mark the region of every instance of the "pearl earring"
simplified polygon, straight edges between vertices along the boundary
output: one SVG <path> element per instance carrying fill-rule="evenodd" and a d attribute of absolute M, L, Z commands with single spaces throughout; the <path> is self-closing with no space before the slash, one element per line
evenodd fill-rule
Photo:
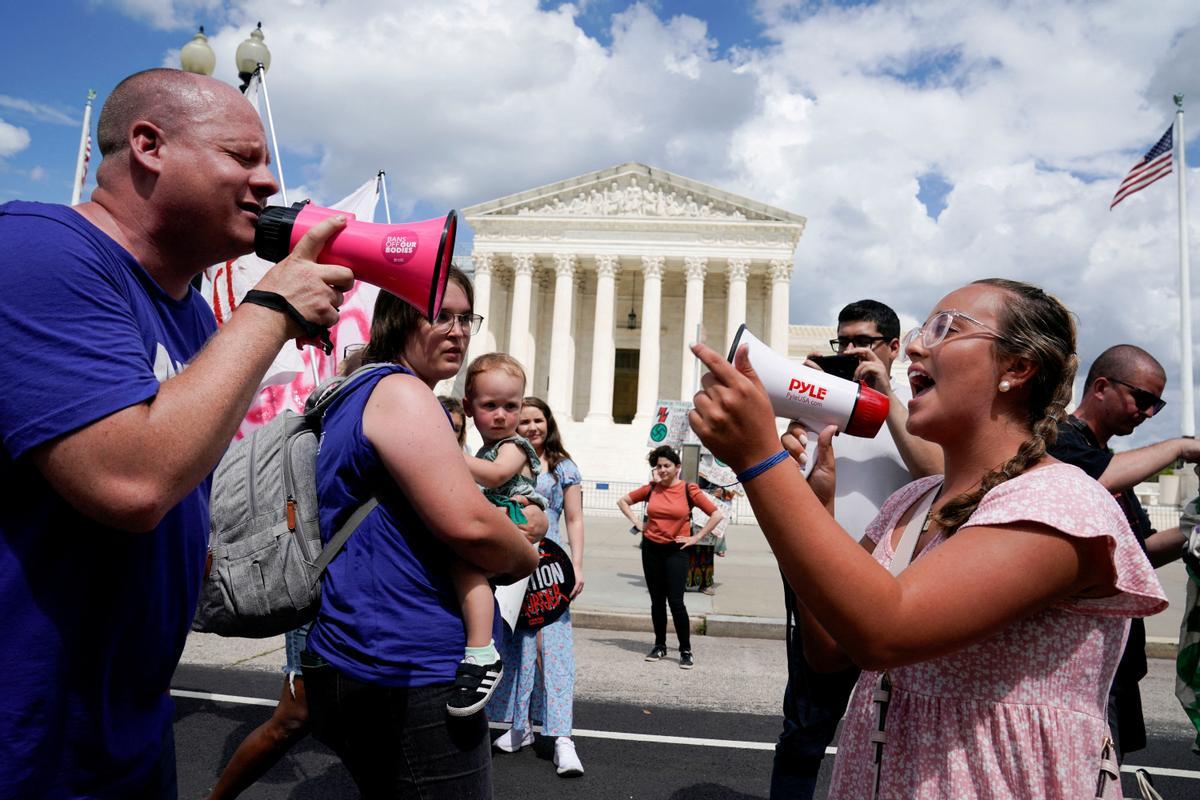
<path fill-rule="evenodd" d="M 1000 381 L 998 387 L 999 392 L 1004 393 L 1009 391 L 1012 387 L 1010 382 L 1006 379 Z"/>

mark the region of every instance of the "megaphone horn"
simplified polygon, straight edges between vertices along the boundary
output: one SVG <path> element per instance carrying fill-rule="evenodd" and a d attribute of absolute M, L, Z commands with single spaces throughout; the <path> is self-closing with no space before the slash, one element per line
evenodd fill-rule
<path fill-rule="evenodd" d="M 727 358 L 732 363 L 737 350 L 747 344 L 749 360 L 768 393 L 775 413 L 779 417 L 798 420 L 811 430 L 818 431 L 831 424 L 836 425 L 839 431 L 858 437 L 874 438 L 887 418 L 889 403 L 887 396 L 863 384 L 843 379 L 819 370 L 812 369 L 777 353 L 749 332 L 744 323 L 739 327 Z"/>
<path fill-rule="evenodd" d="M 353 271 L 356 278 L 377 286 L 401 298 L 419 310 L 431 321 L 438 319 L 447 284 L 457 228 L 457 213 L 452 209 L 446 216 L 418 222 L 383 224 L 358 221 L 353 214 L 300 201 L 289 207 L 269 206 L 260 214 L 255 237 L 255 251 L 258 256 L 273 263 L 283 260 L 308 230 L 323 219 L 340 214 L 348 219 L 346 227 L 330 238 L 316 260 L 323 263 L 345 266 Z"/>

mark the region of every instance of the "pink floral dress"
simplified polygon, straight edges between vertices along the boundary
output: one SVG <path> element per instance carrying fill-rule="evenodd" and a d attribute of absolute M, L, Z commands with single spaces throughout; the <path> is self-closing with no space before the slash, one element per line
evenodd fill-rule
<path fill-rule="evenodd" d="M 956 653 L 888 671 L 892 684 L 880 773 L 880 800 L 1000 798 L 1081 800 L 1095 797 L 1100 755 L 1107 732 L 1106 697 L 1128 633 L 1129 617 L 1156 614 L 1167 606 L 1161 585 L 1112 496 L 1077 467 L 1057 463 L 1018 476 L 990 491 L 963 527 L 1029 521 L 1042 523 L 1075 538 L 1107 538 L 1119 593 L 1109 598 L 1066 600 Z M 829 798 L 872 798 L 875 747 L 869 739 L 877 724 L 877 706 L 871 701 L 880 673 L 863 671 L 843 722 Z M 913 482 L 890 496 L 865 534 L 878 543 L 874 558 L 886 567 L 894 556 L 889 535 L 904 512 L 942 479 L 938 475 Z M 939 533 L 917 557 L 923 557 L 945 540 Z M 1111 781 L 1103 797 L 1120 798 L 1119 785 Z M 973 597 L 963 602 L 986 603 L 986 597 Z"/>

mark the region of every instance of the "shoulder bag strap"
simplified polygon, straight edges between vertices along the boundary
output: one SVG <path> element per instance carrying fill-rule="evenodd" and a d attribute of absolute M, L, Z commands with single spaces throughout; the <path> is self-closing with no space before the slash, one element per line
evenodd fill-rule
<path fill-rule="evenodd" d="M 887 710 L 891 700 L 892 686 L 890 675 L 886 671 L 879 674 L 872 697 L 872 702 L 876 707 L 876 727 L 868 736 L 873 749 L 872 766 L 872 800 L 878 800 L 881 782 L 883 751 L 887 741 L 886 728 Z M 913 507 L 913 514 L 905 528 L 888 569 L 894 577 L 900 574 L 910 563 L 925 520 L 934 499 L 938 493 L 940 485 L 929 490 Z M 890 530 L 884 535 L 891 536 Z"/>
<path fill-rule="evenodd" d="M 1111 738 L 1106 736 L 1103 741 L 1095 794 L 1096 800 L 1103 800 L 1107 785 L 1112 782 L 1118 782 L 1120 778 L 1120 772 L 1115 753 L 1115 747 Z"/>
<path fill-rule="evenodd" d="M 899 575 L 910 563 L 925 520 L 932 504 L 940 489 L 940 485 L 929 490 L 915 506 L 913 514 L 902 535 L 889 566 L 889 570 L 893 576 Z M 891 536 L 890 531 L 884 535 Z"/>

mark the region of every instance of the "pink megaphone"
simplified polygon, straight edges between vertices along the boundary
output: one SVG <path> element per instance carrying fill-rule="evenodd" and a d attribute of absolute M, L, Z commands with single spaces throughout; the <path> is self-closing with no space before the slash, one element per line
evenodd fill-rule
<path fill-rule="evenodd" d="M 322 263 L 341 265 L 351 269 L 357 279 L 373 284 L 401 298 L 433 320 L 439 315 L 448 279 L 457 226 L 457 214 L 453 209 L 444 217 L 418 222 L 386 224 L 357 221 L 355 214 L 317 206 L 302 200 L 289 207 L 267 206 L 260 215 L 255 236 L 255 253 L 272 264 L 283 260 L 310 228 L 329 216 L 344 215 L 348 221 L 347 226 L 330 239 L 316 260 Z"/>

